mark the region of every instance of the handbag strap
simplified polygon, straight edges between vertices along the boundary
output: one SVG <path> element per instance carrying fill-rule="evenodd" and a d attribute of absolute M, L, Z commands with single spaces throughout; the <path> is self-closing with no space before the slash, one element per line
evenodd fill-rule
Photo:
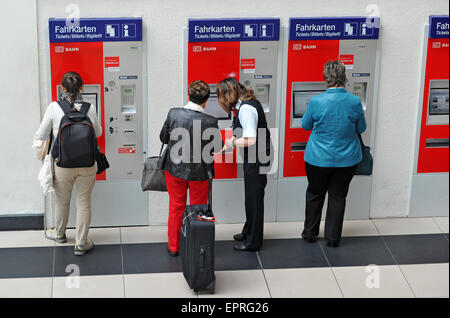
<path fill-rule="evenodd" d="M 51 130 L 50 135 L 49 143 L 47 151 L 47 155 L 50 154 L 51 148 L 52 146 L 53 134 Z"/>
<path fill-rule="evenodd" d="M 361 134 L 358 133 L 358 135 L 362 149 L 364 149 L 366 147 L 363 141 Z"/>
<path fill-rule="evenodd" d="M 163 151 L 164 145 L 164 143 L 162 143 L 159 155 L 160 158 L 161 156 Z"/>

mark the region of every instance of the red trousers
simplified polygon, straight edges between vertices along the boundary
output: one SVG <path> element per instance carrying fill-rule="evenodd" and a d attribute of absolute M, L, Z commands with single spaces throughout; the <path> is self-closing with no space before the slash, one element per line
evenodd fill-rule
<path fill-rule="evenodd" d="M 207 204 L 208 200 L 208 180 L 202 181 L 187 181 L 173 176 L 167 171 L 165 171 L 166 183 L 169 196 L 169 206 L 168 229 L 168 248 L 173 252 L 178 252 L 180 241 L 180 232 L 182 224 L 182 217 L 186 207 L 187 195 L 187 191 L 189 188 L 190 205 Z"/>

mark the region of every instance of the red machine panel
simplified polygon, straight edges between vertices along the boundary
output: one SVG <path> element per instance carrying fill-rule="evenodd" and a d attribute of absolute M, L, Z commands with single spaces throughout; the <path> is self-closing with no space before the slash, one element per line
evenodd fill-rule
<path fill-rule="evenodd" d="M 293 82 L 323 82 L 323 66 L 327 61 L 339 58 L 339 40 L 306 40 L 304 41 L 289 41 L 288 58 L 286 103 L 285 134 L 284 147 L 285 151 L 284 156 L 284 177 L 291 177 L 306 176 L 304 164 L 304 152 L 292 152 L 290 146 L 292 142 L 307 142 L 311 132 L 303 130 L 302 128 L 291 128 L 291 121 L 292 101 L 291 94 Z"/>
<path fill-rule="evenodd" d="M 449 135 L 448 112 L 447 113 L 447 124 L 430 124 L 428 120 L 430 100 L 430 92 L 433 81 L 447 81 L 447 89 L 448 91 L 449 68 L 449 38 L 438 39 L 430 38 L 428 42 L 423 98 L 418 160 L 417 173 L 430 173 L 449 172 L 449 152 L 448 141 Z M 429 143 L 430 140 L 441 140 L 447 139 L 447 146 L 436 147 Z"/>

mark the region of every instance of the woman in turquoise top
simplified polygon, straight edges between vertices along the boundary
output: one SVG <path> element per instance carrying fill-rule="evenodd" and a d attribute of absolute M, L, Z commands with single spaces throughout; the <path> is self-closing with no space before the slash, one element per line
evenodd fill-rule
<path fill-rule="evenodd" d="M 312 130 L 306 147 L 304 159 L 308 183 L 306 194 L 306 205 L 304 229 L 301 237 L 310 242 L 315 241 L 318 235 L 322 211 L 326 193 L 328 192 L 328 205 L 325 224 L 325 238 L 329 246 L 338 246 L 340 241 L 344 216 L 347 193 L 357 165 L 362 159 L 361 147 L 358 134 L 364 132 L 367 126 L 360 98 L 350 93 L 344 88 L 346 83 L 345 66 L 341 61 L 331 61 L 324 64 L 324 78 L 328 87 L 327 91 L 311 99 L 301 122 L 302 128 L 306 130 Z"/>

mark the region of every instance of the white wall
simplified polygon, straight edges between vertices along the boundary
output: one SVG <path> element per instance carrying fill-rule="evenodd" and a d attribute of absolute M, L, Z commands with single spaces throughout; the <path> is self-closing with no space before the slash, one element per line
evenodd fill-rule
<path fill-rule="evenodd" d="M 289 16 L 331 16 L 364 15 L 374 12 L 366 12 L 367 4 L 378 4 L 382 27 L 381 43 L 382 55 L 376 131 L 374 179 L 371 212 L 372 217 L 407 216 L 414 152 L 414 138 L 418 106 L 420 62 L 423 28 L 430 14 L 448 14 L 449 5 L 446 0 L 413 1 L 373 0 L 317 0 L 313 1 L 299 0 L 230 0 L 226 1 L 212 0 L 150 0 L 110 1 L 90 0 L 77 1 L 39 0 L 38 5 L 38 21 L 41 111 L 43 112 L 49 99 L 47 21 L 49 17 L 66 17 L 66 4 L 78 4 L 81 17 L 120 16 L 143 16 L 147 28 L 148 58 L 148 91 L 149 105 L 148 120 L 149 128 L 148 133 L 150 154 L 155 154 L 159 149 L 158 133 L 168 109 L 179 104 L 182 99 L 182 28 L 186 26 L 188 17 L 224 17 L 279 16 L 283 25 L 287 25 Z M 2 149 L 7 149 L 8 143 L 4 141 L 5 131 L 17 131 L 16 122 L 25 111 L 28 116 L 27 123 L 19 133 L 19 143 L 15 142 L 12 154 L 2 155 L 0 163 L 3 169 L 12 162 L 27 162 L 29 144 L 38 120 L 35 87 L 32 94 L 18 95 L 23 90 L 18 84 L 24 76 L 35 81 L 37 69 L 34 41 L 31 28 L 34 20 L 33 6 L 21 12 L 12 9 L 22 6 L 23 0 L 5 6 L 11 10 L 1 10 L 11 24 L 20 18 L 30 33 L 23 32 L 29 41 L 17 41 L 17 35 L 5 34 L 6 42 L 18 49 L 1 53 L 0 64 L 9 70 L 8 74 L 16 79 L 20 72 L 20 80 L 12 82 L 4 76 L 2 82 L 2 98 L 15 105 L 13 112 L 14 120 L 2 118 Z M 28 176 L 36 173 L 35 169 L 27 166 L 14 169 L 12 173 L 6 169 L 6 181 L 0 181 L 0 191 L 8 190 L 6 200 L 2 193 L 0 212 L 5 204 L 11 210 L 25 210 L 38 207 L 28 204 L 39 201 L 35 193 L 16 195 L 19 189 L 35 189 L 34 185 L 27 184 Z M 153 223 L 165 223 L 167 216 L 167 196 L 163 194 L 150 194 L 150 214 Z M 14 56 L 12 63 L 5 63 L 6 56 Z M 28 102 L 19 104 L 16 100 L 18 96 Z M 28 21 L 24 16 L 31 16 Z"/>
<path fill-rule="evenodd" d="M 44 209 L 44 201 L 37 179 L 40 163 L 32 157 L 31 145 L 33 136 L 39 125 L 40 120 L 39 79 L 38 49 L 36 23 L 36 2 L 32 0 L 16 0 L 1 2 L 0 27 L 1 48 L 0 53 L 0 98 L 1 104 L 0 127 L 0 215 L 42 213 Z"/>

